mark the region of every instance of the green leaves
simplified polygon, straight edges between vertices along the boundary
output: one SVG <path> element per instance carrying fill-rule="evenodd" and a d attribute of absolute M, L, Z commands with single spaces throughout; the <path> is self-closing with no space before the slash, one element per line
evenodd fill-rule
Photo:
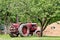
<path fill-rule="evenodd" d="M 34 22 L 36 21 L 38 22 L 36 18 L 32 18 L 32 20 L 29 15 L 26 15 L 26 13 L 30 14 L 31 16 L 36 16 L 37 17 L 39 17 L 42 20 L 44 17 L 51 18 L 56 16 L 60 16 L 59 12 L 60 13 L 60 5 L 59 4 L 60 4 L 60 0 L 0 0 L 0 15 L 1 15 L 1 17 L 5 18 L 5 16 L 4 16 L 7 13 L 11 21 L 13 20 L 13 21 L 16 21 L 16 14 L 18 15 L 19 18 L 19 21 L 26 22 L 30 20 L 30 21 L 34 21 Z M 29 20 L 28 20 L 29 17 Z M 2 10 L 3 10 L 3 11 Z M 2 12 L 1 12 L 2 11 Z M 59 15 L 58 14 L 59 14 Z M 58 17 L 57 17 L 58 18 Z M 12 19 L 12 20 L 11 20 Z"/>

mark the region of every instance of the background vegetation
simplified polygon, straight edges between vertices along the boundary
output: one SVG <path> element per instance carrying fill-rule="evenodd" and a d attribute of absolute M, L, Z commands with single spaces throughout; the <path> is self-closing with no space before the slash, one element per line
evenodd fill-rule
<path fill-rule="evenodd" d="M 21 22 L 25 23 L 30 21 L 38 23 L 40 23 L 41 29 L 41 34 L 44 34 L 43 33 L 44 28 L 45 29 L 48 24 L 58 21 L 60 21 L 60 0 L 0 0 L 0 24 L 4 24 L 7 25 L 11 23 L 17 22 Z M 43 35 L 41 35 L 41 36 L 42 36 Z"/>
<path fill-rule="evenodd" d="M 59 21 L 60 17 L 59 19 L 60 15 L 60 0 L 0 0 L 0 24 L 14 22 L 18 22 L 16 21 L 21 22 L 26 22 L 30 21 L 39 23 L 37 19 L 35 18 L 33 18 L 28 15 L 25 14 L 28 13 L 34 16 L 39 16 L 39 19 L 41 16 L 41 19 L 47 15 L 48 15 L 52 16 L 50 15 L 55 14 L 57 16 L 51 20 L 53 20 L 56 21 L 55 19 L 58 19 Z M 54 21 L 50 21 L 52 22 Z M 18 19 L 18 20 L 17 21 L 17 19 Z"/>

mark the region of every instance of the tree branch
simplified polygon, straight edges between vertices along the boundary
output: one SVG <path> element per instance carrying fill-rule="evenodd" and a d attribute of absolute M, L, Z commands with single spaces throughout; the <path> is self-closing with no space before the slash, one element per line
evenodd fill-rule
<path fill-rule="evenodd" d="M 42 22 L 40 18 L 37 18 L 38 20 L 41 24 L 42 27 Z"/>
<path fill-rule="evenodd" d="M 44 26 L 45 22 L 46 24 L 47 17 L 44 17 L 42 22 L 42 26 Z"/>
<path fill-rule="evenodd" d="M 32 16 L 28 13 L 25 13 L 31 17 L 39 19 L 38 20 L 41 24 L 42 27 L 42 22 L 40 18 L 36 16 Z"/>
<path fill-rule="evenodd" d="M 51 19 L 50 17 L 44 26 L 43 31 L 45 30 L 47 26 Z"/>

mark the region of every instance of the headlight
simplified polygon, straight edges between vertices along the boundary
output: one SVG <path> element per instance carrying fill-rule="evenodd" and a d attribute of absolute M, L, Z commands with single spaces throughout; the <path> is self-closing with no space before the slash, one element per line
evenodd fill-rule
<path fill-rule="evenodd" d="M 9 28 L 11 29 L 15 29 L 15 27 L 13 28 Z"/>
<path fill-rule="evenodd" d="M 14 28 L 9 28 L 12 29 Z"/>

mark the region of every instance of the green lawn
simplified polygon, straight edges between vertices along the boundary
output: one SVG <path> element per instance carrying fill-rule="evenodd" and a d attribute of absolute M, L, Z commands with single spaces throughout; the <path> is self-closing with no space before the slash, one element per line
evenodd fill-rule
<path fill-rule="evenodd" d="M 16 37 L 12 38 L 8 35 L 0 35 L 0 40 L 60 40 L 60 37 L 32 37 L 34 36 L 26 37 Z"/>

